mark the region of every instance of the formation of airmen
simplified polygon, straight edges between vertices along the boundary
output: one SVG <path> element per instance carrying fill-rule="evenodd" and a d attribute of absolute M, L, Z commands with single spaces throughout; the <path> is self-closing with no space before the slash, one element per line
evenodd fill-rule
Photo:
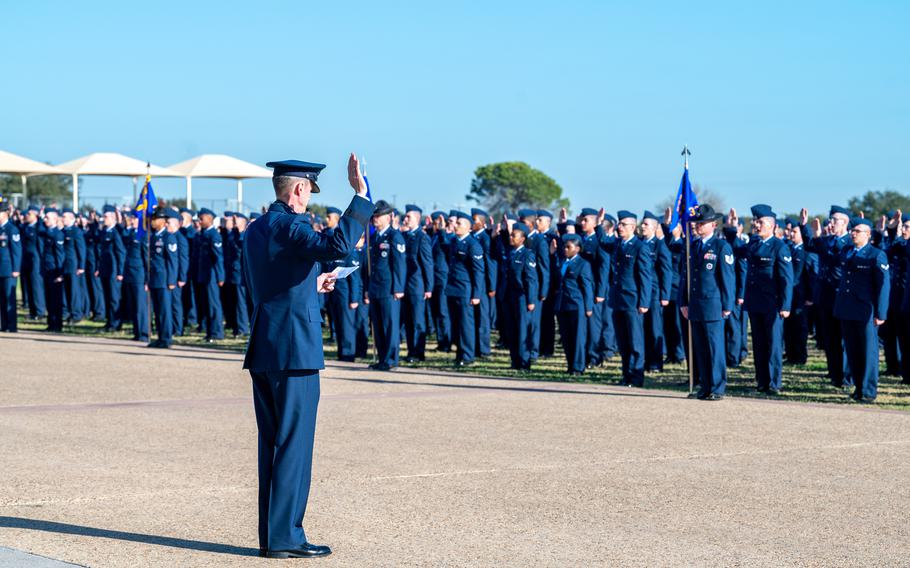
<path fill-rule="evenodd" d="M 910 385 L 910 286 L 910 222 L 898 211 L 875 222 L 833 205 L 826 224 L 802 211 L 798 219 L 780 219 L 768 204 L 751 207 L 752 225 L 747 232 L 734 209 L 724 216 L 705 203 L 696 209 L 686 237 L 681 226 L 670 227 L 671 213 L 618 211 L 615 217 L 601 209 L 585 208 L 571 221 L 566 211 L 522 209 L 495 219 L 482 209 L 425 212 L 411 204 L 402 213 L 384 201 L 377 201 L 370 230 L 347 257 L 322 268 L 358 267 L 320 299 L 340 361 L 367 359 L 369 339 L 373 337 L 376 370 L 393 370 L 399 365 L 401 344 L 406 345 L 405 363 L 425 360 L 428 337 L 435 336 L 438 351 L 453 353 L 455 366 L 464 367 L 491 356 L 492 347 L 508 348 L 513 369 L 530 370 L 538 359 L 554 357 L 556 339 L 562 343 L 568 375 L 579 375 L 617 356 L 621 362 L 621 385 L 644 386 L 645 375 L 688 360 L 688 335 L 691 324 L 693 370 L 700 400 L 720 400 L 725 394 L 727 368 L 741 366 L 748 353 L 750 327 L 757 390 L 772 395 L 781 392 L 783 364 L 806 364 L 810 336 L 826 354 L 831 385 L 850 390 L 854 400 L 872 402 L 877 396 L 879 350 L 884 349 L 886 371 Z M 28 319 L 47 318 L 48 331 L 62 331 L 65 323 L 91 318 L 111 330 L 130 327 L 134 339 L 162 349 L 194 326 L 210 343 L 224 338 L 226 327 L 236 337 L 248 336 L 253 305 L 242 274 L 244 232 L 260 215 L 160 207 L 153 212 L 147 234 L 142 234 L 135 211 L 109 206 L 83 216 L 69 209 L 31 206 L 20 212 L 6 206 L 0 214 L 0 328 L 16 331 L 16 286 L 19 281 Z M 315 230 L 331 235 L 343 214 L 339 208 L 329 207 L 324 218 L 305 213 Z M 492 330 L 498 330 L 499 345 L 492 345 Z"/>

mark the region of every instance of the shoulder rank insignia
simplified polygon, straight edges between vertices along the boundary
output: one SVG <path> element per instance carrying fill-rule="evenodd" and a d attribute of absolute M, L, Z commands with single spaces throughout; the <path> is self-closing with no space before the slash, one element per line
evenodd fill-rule
<path fill-rule="evenodd" d="M 168 245 L 168 250 L 172 252 L 176 252 L 178 247 L 176 243 L 171 243 L 169 244 Z"/>
<path fill-rule="evenodd" d="M 531 268 L 536 268 L 537 263 L 533 261 L 529 261 L 528 264 Z"/>
<path fill-rule="evenodd" d="M 882 264 L 880 266 L 883 271 L 888 271 L 889 269 L 889 264 Z"/>
<path fill-rule="evenodd" d="M 20 240 L 20 235 L 18 234 L 13 234 L 12 237 L 13 242 L 19 242 Z"/>
<path fill-rule="evenodd" d="M 734 262 L 734 255 L 730 254 L 731 255 L 724 255 L 724 260 L 726 264 L 732 265 Z"/>
<path fill-rule="evenodd" d="M 220 242 L 213 242 L 214 246 L 220 248 L 222 247 L 222 243 Z"/>
<path fill-rule="evenodd" d="M 399 253 L 404 253 L 406 250 L 406 245 L 402 243 L 403 244 L 397 244 L 396 247 Z"/>
<path fill-rule="evenodd" d="M 792 260 L 790 256 L 784 256 L 783 259 L 786 262 L 791 262 L 791 260 Z"/>
<path fill-rule="evenodd" d="M 474 259 L 481 260 L 483 257 L 483 255 L 472 255 Z"/>

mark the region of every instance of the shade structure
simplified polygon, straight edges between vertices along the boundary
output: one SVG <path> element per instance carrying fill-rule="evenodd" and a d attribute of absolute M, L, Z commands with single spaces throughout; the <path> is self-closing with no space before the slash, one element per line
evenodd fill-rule
<path fill-rule="evenodd" d="M 31 175 L 47 175 L 60 174 L 64 173 L 56 167 L 20 156 L 6 151 L 0 150 L 0 173 L 11 174 L 18 174 L 21 178 L 23 198 L 27 200 L 27 177 Z"/>
<path fill-rule="evenodd" d="M 152 165 L 147 168 L 147 162 L 115 153 L 94 153 L 56 166 L 63 173 L 73 175 L 73 206 L 74 210 L 78 208 L 78 176 L 83 175 L 119 176 L 134 178 L 134 190 L 138 177 L 145 176 L 147 172 L 156 177 L 178 177 L 178 175 L 163 167 Z"/>
<path fill-rule="evenodd" d="M 242 180 L 252 178 L 272 178 L 272 171 L 259 166 L 227 155 L 219 154 L 208 154 L 198 156 L 189 160 L 172 165 L 168 169 L 186 178 L 186 202 L 188 208 L 192 200 L 192 178 L 212 178 L 235 179 L 237 183 L 237 194 L 238 210 L 243 208 L 243 189 Z"/>

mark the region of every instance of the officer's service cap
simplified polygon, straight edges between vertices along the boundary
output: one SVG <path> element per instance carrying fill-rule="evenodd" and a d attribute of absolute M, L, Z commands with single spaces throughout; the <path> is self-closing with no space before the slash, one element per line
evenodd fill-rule
<path fill-rule="evenodd" d="M 523 232 L 527 236 L 531 232 L 529 227 L 525 223 L 517 222 L 512 225 L 511 230 L 513 231 L 517 230 Z"/>
<path fill-rule="evenodd" d="M 296 160 L 285 160 L 268 162 L 265 166 L 273 169 L 273 177 L 286 176 L 309 179 L 313 185 L 312 193 L 319 193 L 320 190 L 316 182 L 319 174 L 326 166 L 324 164 L 314 163 Z"/>
<path fill-rule="evenodd" d="M 830 217 L 837 213 L 845 215 L 849 218 L 851 216 L 849 210 L 841 206 L 836 205 L 832 205 L 830 209 L 829 216 Z"/>
<path fill-rule="evenodd" d="M 107 204 L 102 207 L 102 214 L 111 213 L 116 213 L 116 209 L 113 205 Z"/>
<path fill-rule="evenodd" d="M 642 217 L 642 220 L 645 220 L 650 219 L 655 221 L 660 222 L 660 220 L 654 213 L 649 210 L 645 210 Z"/>
<path fill-rule="evenodd" d="M 249 217 L 250 220 L 254 220 L 259 218 L 261 217 L 261 213 L 257 212 L 252 212 Z"/>
<path fill-rule="evenodd" d="M 626 210 L 619 210 L 617 213 L 617 218 L 621 220 L 623 219 L 630 218 L 637 220 L 637 215 L 634 213 L 630 211 Z"/>
<path fill-rule="evenodd" d="M 769 205 L 763 204 L 758 204 L 751 207 L 751 212 L 754 218 L 767 217 L 771 217 L 776 219 L 777 215 L 776 214 Z"/>
<path fill-rule="evenodd" d="M 391 214 L 393 213 L 394 209 L 389 203 L 384 200 L 380 200 L 375 203 L 375 208 L 373 212 L 373 216 L 377 216 Z"/>
<path fill-rule="evenodd" d="M 182 213 L 186 213 L 191 216 L 195 216 L 196 212 L 193 210 L 186 207 L 183 207 L 179 209 L 179 213 L 184 214 Z"/>
<path fill-rule="evenodd" d="M 523 219 L 526 218 L 533 217 L 537 216 L 537 209 L 523 208 L 518 211 L 518 216 Z"/>
<path fill-rule="evenodd" d="M 406 204 L 405 207 L 405 211 L 406 213 L 415 212 L 422 214 L 422 209 L 418 206 L 414 204 Z"/>
<path fill-rule="evenodd" d="M 588 207 L 586 207 L 581 209 L 580 215 L 583 216 L 587 216 L 591 215 L 596 216 L 599 214 L 598 210 Z"/>
<path fill-rule="evenodd" d="M 201 218 L 202 215 L 209 215 L 213 217 L 213 218 L 217 216 L 213 210 L 204 207 L 199 209 L 198 214 Z"/>
<path fill-rule="evenodd" d="M 574 242 L 580 245 L 582 241 L 581 236 L 577 234 L 573 233 L 567 233 L 569 234 L 562 235 L 561 239 L 563 243 Z"/>
<path fill-rule="evenodd" d="M 52 207 L 46 207 L 44 211 L 45 215 L 50 213 L 59 214 L 59 212 L 56 208 Z"/>
<path fill-rule="evenodd" d="M 330 206 L 326 208 L 326 214 L 328 215 L 333 214 L 342 215 L 343 212 L 338 208 L 333 206 Z"/>
<path fill-rule="evenodd" d="M 869 219 L 860 217 L 852 217 L 851 223 L 851 227 L 855 227 L 863 225 L 868 227 L 871 229 L 873 225 Z"/>
<path fill-rule="evenodd" d="M 454 217 L 457 219 L 464 219 L 470 221 L 472 220 L 472 217 L 468 214 L 462 211 L 454 210 L 452 212 Z"/>
<path fill-rule="evenodd" d="M 436 219 L 440 217 L 445 218 L 447 216 L 445 212 L 438 210 L 431 213 L 431 218 Z"/>
<path fill-rule="evenodd" d="M 489 215 L 485 210 L 478 208 L 472 208 L 470 212 L 472 216 L 478 216 L 489 217 Z"/>

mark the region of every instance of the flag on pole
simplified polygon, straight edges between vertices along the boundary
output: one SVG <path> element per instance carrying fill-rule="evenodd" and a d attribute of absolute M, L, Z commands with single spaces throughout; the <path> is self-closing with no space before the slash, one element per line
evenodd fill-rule
<path fill-rule="evenodd" d="M 151 215 L 158 203 L 152 187 L 150 174 L 147 174 L 146 179 L 135 208 L 139 221 L 138 236 L 143 236 L 149 231 Z"/>
<path fill-rule="evenodd" d="M 683 174 L 675 201 L 675 207 L 672 216 L 670 226 L 671 230 L 675 229 L 678 224 L 682 223 L 682 230 L 684 234 L 688 234 L 689 222 L 690 218 L 694 215 L 695 209 L 698 205 L 698 200 L 690 184 L 688 167 L 686 167 Z"/>

